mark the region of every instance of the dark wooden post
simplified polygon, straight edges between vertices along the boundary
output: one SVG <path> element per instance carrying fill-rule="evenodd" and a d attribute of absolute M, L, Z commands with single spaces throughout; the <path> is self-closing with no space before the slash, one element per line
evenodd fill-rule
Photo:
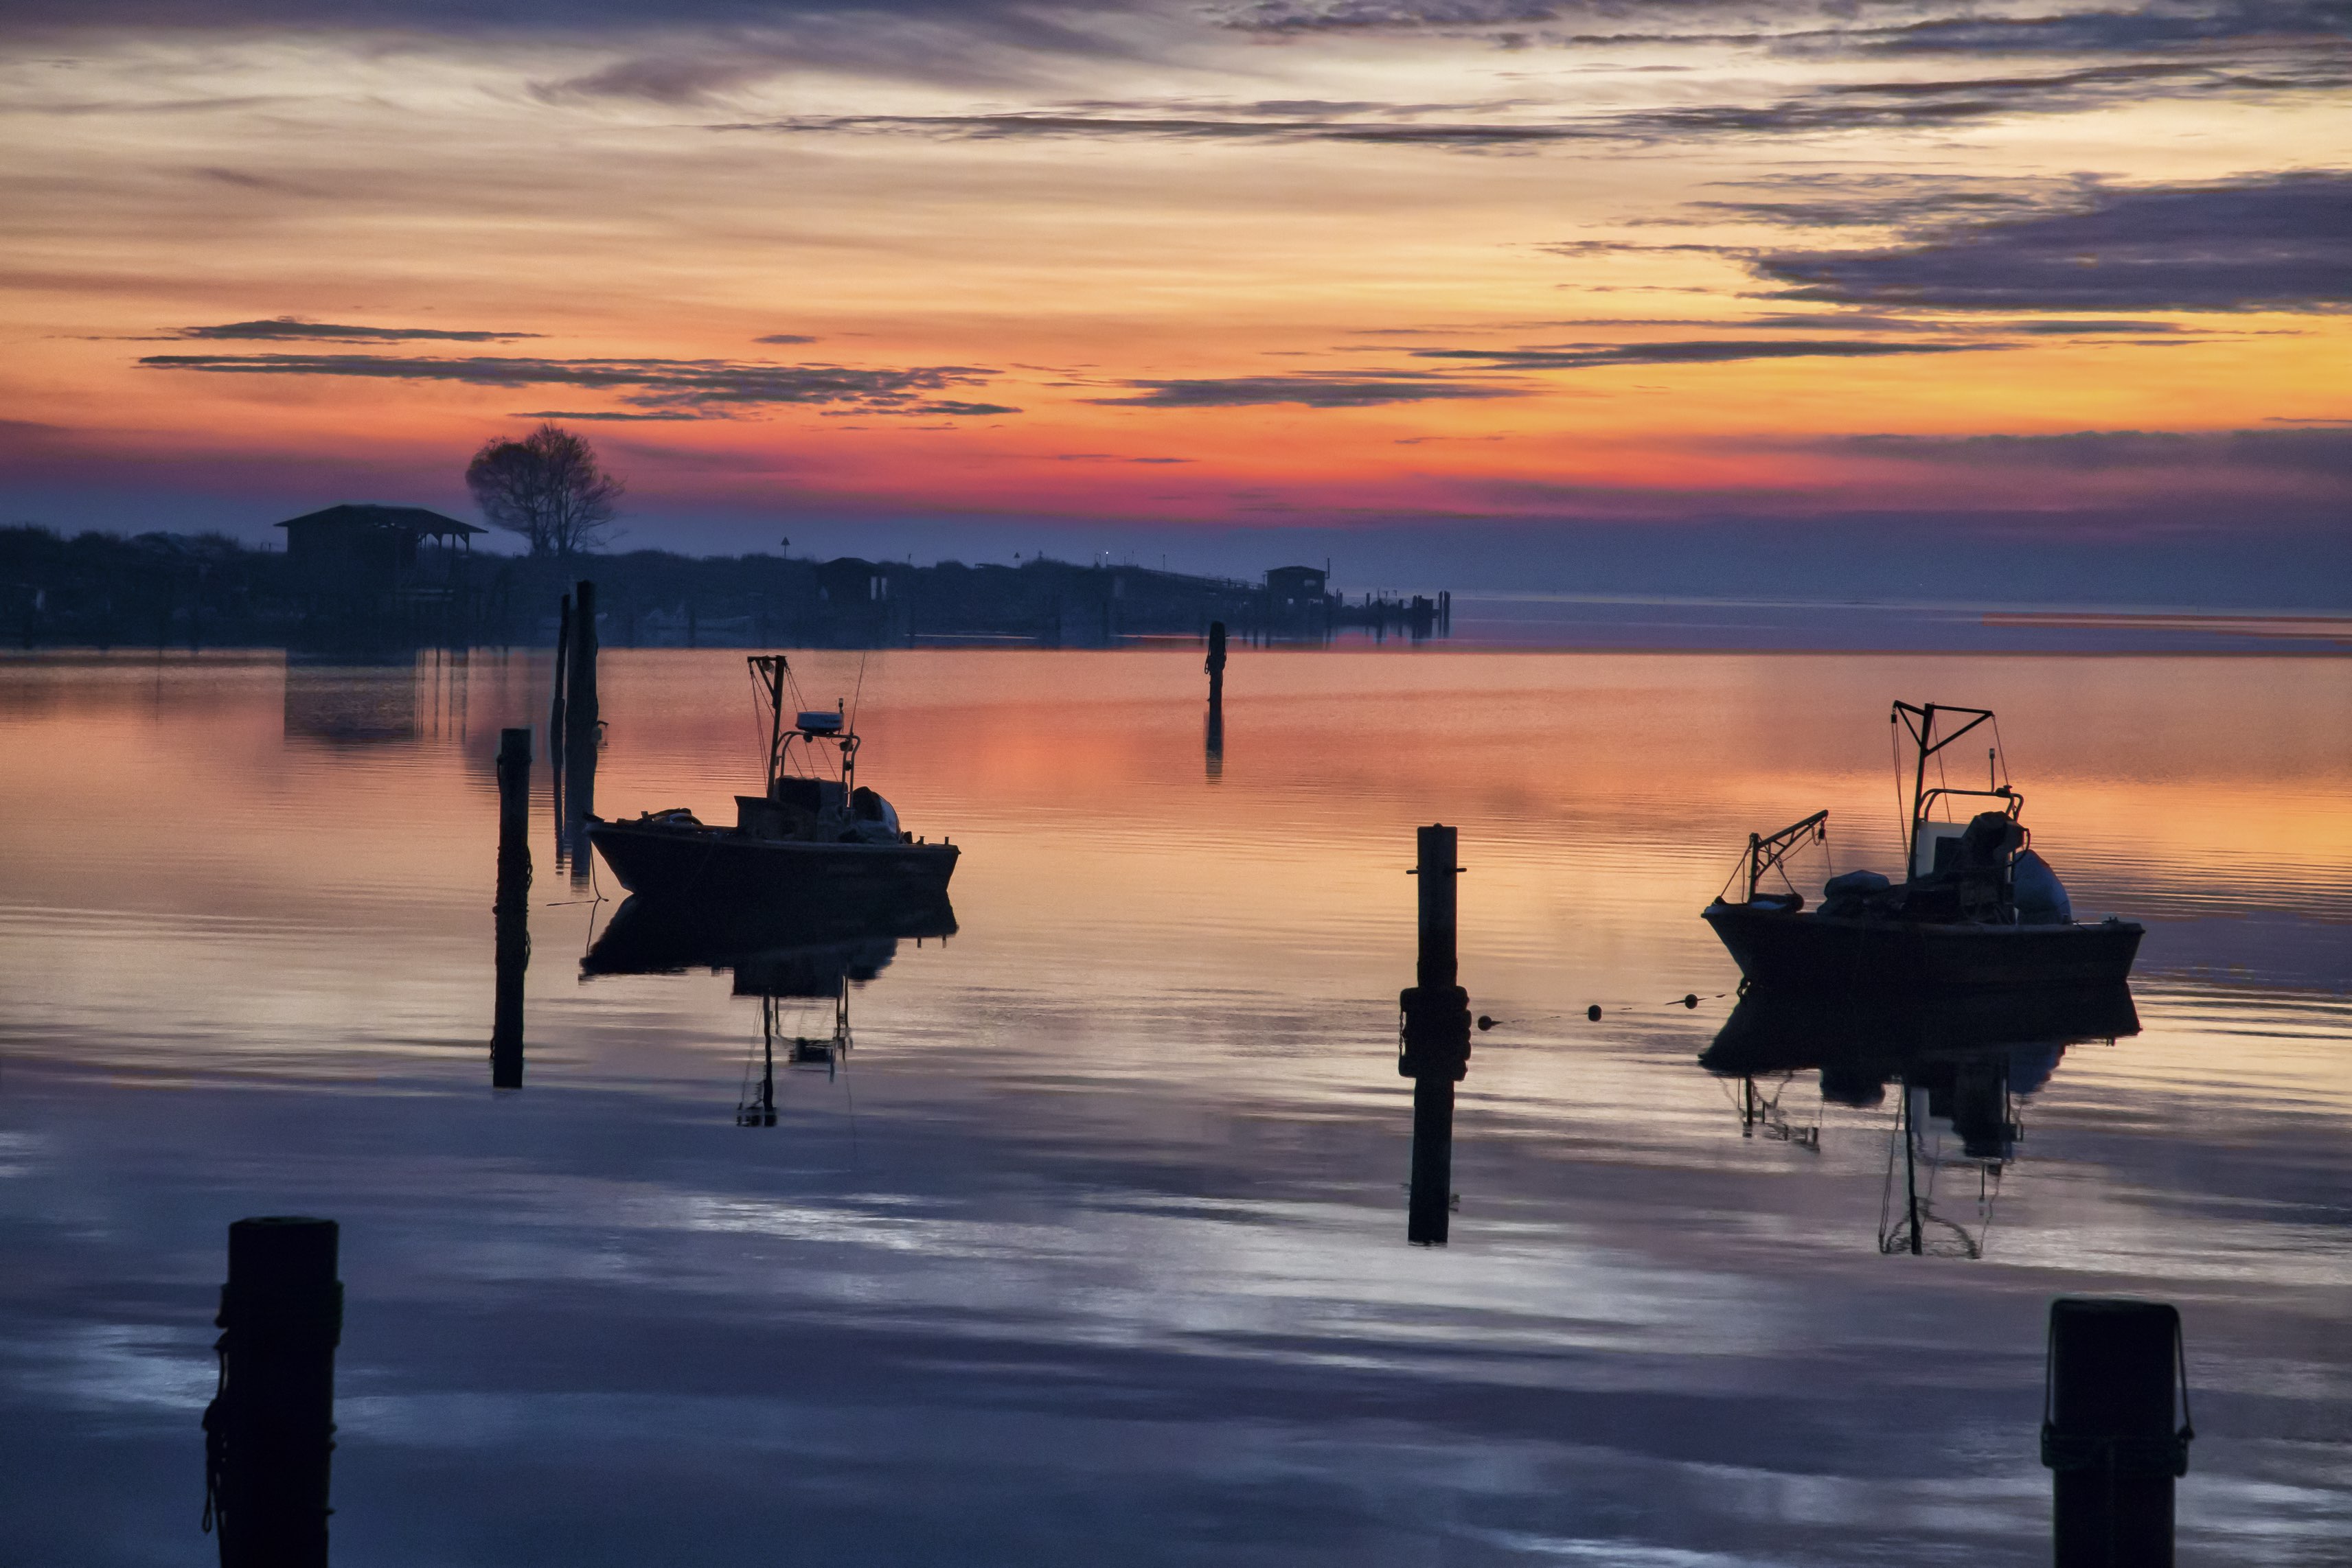
<path fill-rule="evenodd" d="M 585 819 L 593 812 L 593 790 L 600 736 L 597 678 L 598 637 L 596 628 L 595 585 L 584 579 L 575 584 L 570 652 L 565 745 L 564 826 L 575 883 L 586 880 L 589 849 L 584 837 Z"/>
<path fill-rule="evenodd" d="M 2170 1568 L 2174 1561 L 2174 1480 L 2186 1473 L 2189 1439 L 2185 1383 L 2175 1379 L 2184 1362 L 2178 1310 L 2170 1304 L 2125 1298 L 2059 1298 L 2051 1302 L 2042 1459 L 2053 1473 L 2053 1561 L 2056 1568 Z M 2179 1428 L 2173 1427 L 2176 1396 L 2183 1416 Z"/>
<path fill-rule="evenodd" d="M 341 1329 L 342 1288 L 337 1278 L 338 1228 L 334 1221 L 293 1216 L 240 1219 L 229 1228 L 229 1265 L 218 1318 L 222 1386 L 203 1418 L 206 1436 L 207 1527 L 218 1526 L 223 1568 L 323 1568 L 328 1560 L 330 1469 L 332 1447 L 333 1359 Z"/>
<path fill-rule="evenodd" d="M 532 866 L 527 841 L 532 754 L 531 731 L 527 727 L 503 728 L 497 766 L 499 798 L 499 833 L 494 917 L 495 962 L 494 1021 L 491 1051 L 493 1087 L 520 1088 L 522 1084 L 524 987 L 530 955 L 528 908 Z"/>
<path fill-rule="evenodd" d="M 1451 1160 L 1454 1084 L 1466 1076 L 1471 1025 L 1466 992 L 1456 984 L 1456 829 L 1433 824 L 1417 830 L 1419 936 L 1416 985 L 1400 994 L 1401 1029 L 1400 1073 L 1415 1081 L 1407 1239 L 1413 1243 L 1444 1245 L 1448 1239 L 1451 1207 Z"/>
<path fill-rule="evenodd" d="M 552 680 L 553 694 L 548 727 L 551 805 L 551 819 L 553 831 L 555 864 L 562 866 L 568 851 L 566 804 L 564 797 L 566 770 L 567 686 L 571 652 L 572 609 L 571 594 L 562 595 Z"/>
<path fill-rule="evenodd" d="M 572 620 L 572 599 L 569 593 L 562 596 L 552 683 L 553 691 L 549 727 L 551 768 L 560 776 L 564 761 L 564 738 L 567 726 L 566 705 L 566 683 L 570 655 Z"/>

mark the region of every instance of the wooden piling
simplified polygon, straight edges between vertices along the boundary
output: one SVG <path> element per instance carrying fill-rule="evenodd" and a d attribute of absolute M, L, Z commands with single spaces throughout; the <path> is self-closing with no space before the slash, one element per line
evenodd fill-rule
<path fill-rule="evenodd" d="M 567 726 L 566 703 L 566 683 L 570 656 L 572 608 L 572 597 L 568 593 L 562 596 L 552 682 L 553 692 L 549 726 L 549 747 L 551 768 L 560 777 L 564 764 L 564 740 Z"/>
<path fill-rule="evenodd" d="M 584 836 L 586 820 L 593 811 L 593 790 L 600 740 L 597 661 L 599 647 L 596 628 L 595 585 L 586 579 L 575 583 L 569 663 L 565 747 L 563 828 L 575 883 L 586 880 L 590 850 Z"/>
<path fill-rule="evenodd" d="M 223 1568 L 326 1568 L 333 1422 L 333 1358 L 342 1325 L 342 1288 L 337 1278 L 338 1226 L 333 1221 L 295 1216 L 240 1219 L 230 1226 L 228 1275 L 218 1316 L 221 1388 L 203 1417 L 206 1439 L 206 1526 L 218 1529 Z"/>
<path fill-rule="evenodd" d="M 1408 1212 L 1408 1239 L 1416 1244 L 1444 1245 L 1450 1230 L 1452 1125 L 1455 1083 L 1465 1078 L 1472 1023 L 1465 991 L 1457 985 L 1456 906 L 1457 833 L 1453 826 L 1433 825 L 1417 829 L 1419 932 L 1415 986 L 1400 993 L 1400 1073 L 1414 1080 L 1414 1112 Z"/>
<path fill-rule="evenodd" d="M 494 1021 L 491 1049 L 493 1086 L 502 1090 L 522 1086 L 525 977 L 530 956 L 528 907 L 532 872 L 528 838 L 532 744 L 529 727 L 503 728 L 497 766 L 499 798 L 499 833 L 494 917 L 495 962 Z"/>
<path fill-rule="evenodd" d="M 2170 1568 L 2174 1561 L 2174 1480 L 2186 1473 L 2189 1439 L 2185 1383 L 2176 1377 L 2184 1362 L 2179 1311 L 2170 1304 L 2126 1298 L 2061 1297 L 2051 1302 L 2042 1459 L 2053 1473 L 2053 1562 L 2056 1568 Z M 2176 1401 L 2183 1419 L 2174 1427 Z"/>

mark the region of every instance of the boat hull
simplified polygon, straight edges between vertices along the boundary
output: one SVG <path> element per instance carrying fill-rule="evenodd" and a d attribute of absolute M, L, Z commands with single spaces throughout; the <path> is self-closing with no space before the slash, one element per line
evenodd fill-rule
<path fill-rule="evenodd" d="M 590 841 L 625 888 L 650 904 L 686 912 L 751 909 L 847 912 L 943 899 L 961 852 L 953 845 L 836 843 L 761 839 L 728 829 L 665 823 L 599 822 L 590 827 Z"/>
<path fill-rule="evenodd" d="M 1865 917 L 1838 917 L 1753 905 L 1717 903 L 1703 913 L 1750 984 L 1784 991 L 1891 991 L 2084 988 L 2121 985 L 2128 975 L 2144 931 L 2137 923 L 2114 920 L 2095 924 L 2015 925 L 1913 922 Z"/>

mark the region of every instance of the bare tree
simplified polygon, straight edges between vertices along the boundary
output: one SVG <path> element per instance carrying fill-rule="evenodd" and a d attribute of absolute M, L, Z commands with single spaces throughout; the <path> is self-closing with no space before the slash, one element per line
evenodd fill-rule
<path fill-rule="evenodd" d="M 568 558 L 605 542 L 625 487 L 620 480 L 602 468 L 589 442 L 551 422 L 542 424 L 523 441 L 493 439 L 484 444 L 468 465 L 465 478 L 478 506 L 493 524 L 526 536 L 531 554 Z"/>

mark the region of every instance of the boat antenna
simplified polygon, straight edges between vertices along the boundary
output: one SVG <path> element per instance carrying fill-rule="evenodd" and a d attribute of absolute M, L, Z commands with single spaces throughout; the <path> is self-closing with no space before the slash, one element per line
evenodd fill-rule
<path fill-rule="evenodd" d="M 862 695 L 862 685 L 869 653 L 862 653 L 858 674 L 849 708 L 847 727 L 854 735 L 859 699 Z"/>

